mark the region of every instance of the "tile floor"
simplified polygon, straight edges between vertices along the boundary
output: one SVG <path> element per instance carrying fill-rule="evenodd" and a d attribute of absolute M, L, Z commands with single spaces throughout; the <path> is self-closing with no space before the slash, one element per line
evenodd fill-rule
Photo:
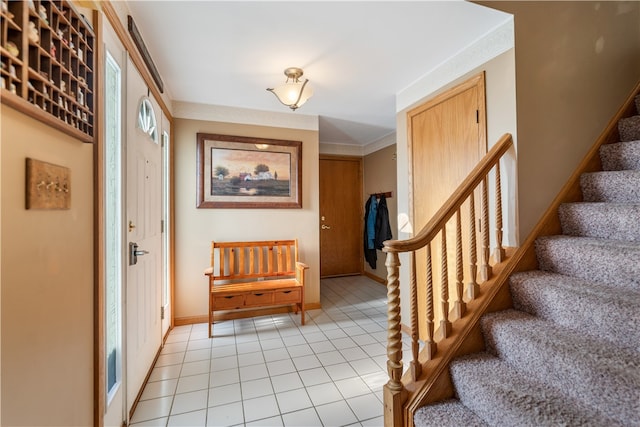
<path fill-rule="evenodd" d="M 171 331 L 131 421 L 134 426 L 383 426 L 382 386 L 389 380 L 386 373 L 386 287 L 365 277 L 354 276 L 321 280 L 321 310 L 307 311 L 306 326 L 299 326 L 299 315 L 291 314 L 273 315 L 219 322 L 214 325 L 214 339 L 208 339 L 207 324 L 180 326 Z M 408 345 L 405 337 L 405 356 Z"/>

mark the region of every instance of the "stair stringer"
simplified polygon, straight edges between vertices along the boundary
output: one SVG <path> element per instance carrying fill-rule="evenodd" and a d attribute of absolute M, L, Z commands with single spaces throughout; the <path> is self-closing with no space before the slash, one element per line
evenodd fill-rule
<path fill-rule="evenodd" d="M 484 339 L 480 330 L 480 320 L 484 314 L 511 308 L 513 304 L 509 289 L 509 278 L 513 273 L 538 269 L 538 263 L 535 251 L 535 242 L 539 237 L 562 234 L 559 212 L 560 205 L 564 203 L 579 202 L 583 201 L 580 179 L 584 173 L 602 171 L 602 166 L 599 154 L 600 147 L 605 144 L 615 143 L 620 140 L 618 122 L 622 119 L 636 114 L 635 98 L 640 94 L 640 80 L 635 86 L 626 100 L 610 121 L 604 130 L 552 202 L 530 234 L 519 248 L 501 264 L 495 266 L 492 278 L 482 284 L 480 297 L 467 303 L 467 312 L 464 317 L 453 323 L 450 337 L 438 342 L 438 352 L 433 360 L 426 361 L 421 353 L 419 360 L 422 365 L 422 374 L 418 380 L 412 383 L 409 371 L 404 375 L 402 381 L 409 393 L 404 405 L 404 426 L 414 427 L 413 416 L 416 410 L 422 406 L 454 397 L 454 390 L 450 379 L 449 368 L 451 361 L 457 357 L 478 352 L 484 350 Z"/>

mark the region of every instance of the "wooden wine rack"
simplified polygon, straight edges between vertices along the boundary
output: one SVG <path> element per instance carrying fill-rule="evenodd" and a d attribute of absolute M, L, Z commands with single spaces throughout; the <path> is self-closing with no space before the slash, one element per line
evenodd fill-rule
<path fill-rule="evenodd" d="M 53 1 L 41 0 L 12 1 L 0 0 L 1 27 L 0 31 L 1 93 L 2 102 L 85 142 L 94 142 L 94 66 L 95 36 L 89 21 L 77 11 L 71 2 L 64 0 Z"/>

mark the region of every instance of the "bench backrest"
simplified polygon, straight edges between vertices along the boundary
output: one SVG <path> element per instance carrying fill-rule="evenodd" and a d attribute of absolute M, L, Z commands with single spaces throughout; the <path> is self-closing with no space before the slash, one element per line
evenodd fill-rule
<path fill-rule="evenodd" d="M 233 242 L 211 242 L 211 265 L 213 272 L 211 277 L 213 281 L 227 281 L 296 276 L 296 264 L 298 256 L 297 240 L 277 240 L 273 241 Z"/>

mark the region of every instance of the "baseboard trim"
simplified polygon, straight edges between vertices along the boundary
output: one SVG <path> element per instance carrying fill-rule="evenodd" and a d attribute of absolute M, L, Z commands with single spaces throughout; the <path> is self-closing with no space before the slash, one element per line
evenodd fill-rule
<path fill-rule="evenodd" d="M 281 306 L 279 307 L 271 307 L 259 309 L 252 309 L 233 311 L 223 311 L 214 313 L 214 322 L 219 321 L 236 319 L 253 317 L 272 314 L 292 313 L 295 311 L 292 306 Z M 175 326 L 181 326 L 208 322 L 208 315 L 202 315 L 200 316 L 195 316 L 175 317 L 174 322 Z M 305 311 L 317 309 L 321 309 L 321 303 L 305 303 Z"/>
<path fill-rule="evenodd" d="M 363 275 L 381 284 L 386 285 L 386 279 L 382 278 L 379 277 L 367 271 L 363 271 Z"/>

